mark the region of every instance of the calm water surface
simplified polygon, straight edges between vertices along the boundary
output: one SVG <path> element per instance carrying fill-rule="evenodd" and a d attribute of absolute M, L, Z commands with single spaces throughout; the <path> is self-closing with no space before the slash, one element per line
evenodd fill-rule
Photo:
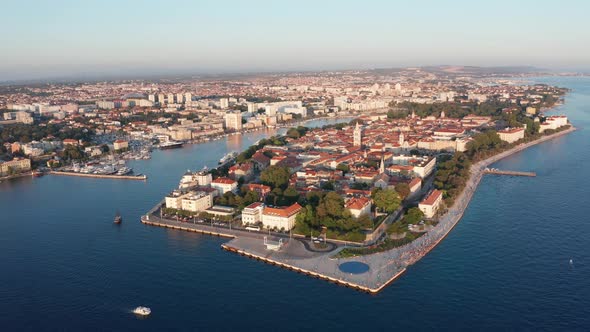
<path fill-rule="evenodd" d="M 485 177 L 463 219 L 445 240 L 425 258 L 410 268 L 404 276 L 377 295 L 372 296 L 251 260 L 220 250 L 223 239 L 141 225 L 138 218 L 177 184 L 184 170 L 213 166 L 226 151 L 243 149 L 267 134 L 262 132 L 191 146 L 178 150 L 156 151 L 151 160 L 133 162 L 131 166 L 150 177 L 146 182 L 125 181 L 48 176 L 37 179 L 24 179 L 0 184 L 0 329 L 8 331 L 33 330 L 98 330 L 121 331 L 204 330 L 252 330 L 259 329 L 291 331 L 312 330 L 506 330 L 590 330 L 590 284 L 587 280 L 590 270 L 590 203 L 590 181 L 586 173 L 590 160 L 590 138 L 586 128 L 590 122 L 590 78 L 539 78 L 545 82 L 573 88 L 562 109 L 580 129 L 575 133 L 535 147 L 497 163 L 494 167 L 538 172 L 537 178 Z M 148 319 L 137 319 L 130 311 L 137 305 L 151 306 L 153 314 Z M 125 219 L 119 228 L 111 223 L 117 208 Z"/>

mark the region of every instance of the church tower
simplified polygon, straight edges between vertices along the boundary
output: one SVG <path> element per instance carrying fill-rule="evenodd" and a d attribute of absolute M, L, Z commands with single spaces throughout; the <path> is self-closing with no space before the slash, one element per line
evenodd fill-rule
<path fill-rule="evenodd" d="M 405 140 L 405 136 L 403 132 L 400 131 L 399 135 L 399 139 L 398 142 L 401 148 L 402 145 L 403 146 Z"/>
<path fill-rule="evenodd" d="M 379 174 L 381 174 L 385 173 L 385 167 L 383 154 L 382 156 L 379 169 Z"/>
<path fill-rule="evenodd" d="M 358 121 L 354 130 L 353 137 L 353 145 L 356 146 L 361 146 L 362 144 L 362 131 L 360 126 Z"/>
<path fill-rule="evenodd" d="M 442 119 L 446 118 L 444 117 L 446 116 L 444 111 L 442 111 L 440 115 L 440 118 Z"/>

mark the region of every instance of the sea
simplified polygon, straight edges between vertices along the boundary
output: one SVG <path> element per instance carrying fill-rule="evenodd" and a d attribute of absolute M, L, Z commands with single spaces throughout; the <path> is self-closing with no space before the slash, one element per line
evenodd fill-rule
<path fill-rule="evenodd" d="M 0 183 L 0 331 L 253 331 L 468 330 L 489 331 L 506 330 L 553 331 L 590 330 L 590 179 L 586 173 L 590 160 L 590 77 L 539 77 L 530 80 L 570 88 L 566 102 L 554 112 L 566 114 L 578 129 L 573 133 L 533 147 L 494 164 L 495 168 L 537 172 L 535 178 L 485 175 L 462 220 L 441 244 L 380 293 L 371 295 L 292 272 L 224 251 L 220 247 L 226 239 L 143 225 L 138 218 L 176 187 L 184 171 L 213 167 L 226 152 L 242 150 L 260 139 L 278 132 L 261 131 L 183 147 L 175 150 L 154 151 L 152 159 L 130 162 L 135 171 L 149 175 L 147 182 L 52 176 L 19 179 Z M 130 312 L 138 305 L 149 306 L 153 313 L 143 320 Z M 115 226 L 112 221 L 116 211 L 120 211 L 124 223 Z M 309 126 L 319 126 L 339 120 L 310 121 Z"/>

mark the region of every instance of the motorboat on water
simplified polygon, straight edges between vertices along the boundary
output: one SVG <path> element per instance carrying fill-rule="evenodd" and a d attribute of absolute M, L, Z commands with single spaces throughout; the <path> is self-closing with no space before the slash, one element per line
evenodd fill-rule
<path fill-rule="evenodd" d="M 114 219 L 114 223 L 116 224 L 120 224 L 122 222 L 122 218 L 120 214 L 118 213 L 120 212 L 117 212 L 115 217 Z"/>
<path fill-rule="evenodd" d="M 147 307 L 141 306 L 137 306 L 133 311 L 133 313 L 139 315 L 143 316 L 147 316 L 151 314 L 151 309 Z"/>
<path fill-rule="evenodd" d="M 166 142 L 162 143 L 159 145 L 160 149 L 168 149 L 179 148 L 183 146 L 183 142 L 171 141 Z"/>

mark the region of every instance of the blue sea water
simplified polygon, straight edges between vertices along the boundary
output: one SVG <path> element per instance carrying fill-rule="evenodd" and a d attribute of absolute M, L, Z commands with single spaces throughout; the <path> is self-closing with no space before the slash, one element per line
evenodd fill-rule
<path fill-rule="evenodd" d="M 149 176 L 146 182 L 124 181 L 51 176 L 0 183 L 0 331 L 44 330 L 161 331 L 165 330 L 222 331 L 280 330 L 287 331 L 318 330 L 590 330 L 590 284 L 587 280 L 590 270 L 590 194 L 590 180 L 586 173 L 590 159 L 590 139 L 587 128 L 590 121 L 590 78 L 541 78 L 537 80 L 573 89 L 560 111 L 567 114 L 580 131 L 531 148 L 497 163 L 494 167 L 538 172 L 537 178 L 486 176 L 482 181 L 463 219 L 443 242 L 380 294 L 369 295 L 255 261 L 221 250 L 224 239 L 141 225 L 138 218 L 174 187 L 185 170 L 211 166 L 227 151 L 242 149 L 265 135 L 261 132 L 187 147 L 179 150 L 156 151 L 151 160 L 133 162 L 133 167 Z M 145 319 L 139 319 L 129 312 L 138 305 L 151 306 L 153 314 Z M 124 220 L 121 226 L 112 225 L 115 210 L 120 210 Z"/>

